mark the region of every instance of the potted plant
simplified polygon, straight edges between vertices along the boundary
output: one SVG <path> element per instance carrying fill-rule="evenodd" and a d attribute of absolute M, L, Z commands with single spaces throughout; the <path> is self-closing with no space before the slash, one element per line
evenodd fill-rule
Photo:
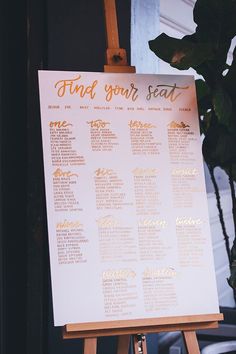
<path fill-rule="evenodd" d="M 195 33 L 185 36 L 181 39 L 172 38 L 163 33 L 153 40 L 149 42 L 150 49 L 160 58 L 168 63 L 175 68 L 182 70 L 193 68 L 203 79 L 196 80 L 197 97 L 201 132 L 204 136 L 203 144 L 202 148 L 205 161 L 208 167 L 215 191 L 220 220 L 230 267 L 230 276 L 228 280 L 229 285 L 234 289 L 234 294 L 236 294 L 236 199 L 234 182 L 236 181 L 236 48 L 234 49 L 232 62 L 230 66 L 226 62 L 232 39 L 236 34 L 236 0 L 197 0 L 193 12 L 194 20 L 197 26 Z M 221 204 L 219 190 L 214 173 L 216 166 L 221 168 L 227 173 L 228 177 L 232 200 L 232 208 L 235 236 L 232 248 L 230 250 L 229 239 L 226 229 Z"/>

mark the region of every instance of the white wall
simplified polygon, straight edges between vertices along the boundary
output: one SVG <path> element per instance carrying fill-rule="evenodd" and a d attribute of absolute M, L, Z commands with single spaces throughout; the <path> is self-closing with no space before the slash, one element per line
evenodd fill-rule
<path fill-rule="evenodd" d="M 226 279 L 229 277 L 229 269 L 228 260 L 225 247 L 225 243 L 223 237 L 218 215 L 218 211 L 216 206 L 216 202 L 214 193 L 208 193 L 208 200 L 210 219 L 211 230 L 213 246 L 215 264 L 217 284 L 220 305 L 234 307 L 235 305 L 232 291 L 228 284 Z M 231 198 L 229 190 L 223 190 L 220 192 L 221 196 L 221 200 L 227 232 L 230 238 L 230 244 L 232 245 L 233 240 L 234 236 L 234 229 L 232 217 L 232 205 Z"/>
<path fill-rule="evenodd" d="M 158 69 L 159 61 L 153 52 L 149 48 L 148 41 L 153 38 L 157 36 L 159 32 L 159 1 L 155 0 L 147 0 L 143 1 L 139 0 L 131 0 L 132 5 L 131 8 L 131 65 L 135 65 L 137 73 L 157 73 Z"/>

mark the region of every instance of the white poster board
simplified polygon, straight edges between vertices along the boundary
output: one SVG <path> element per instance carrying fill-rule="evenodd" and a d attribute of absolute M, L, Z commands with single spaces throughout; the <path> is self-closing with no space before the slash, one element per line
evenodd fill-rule
<path fill-rule="evenodd" d="M 179 76 L 40 71 L 39 80 L 43 146 L 48 226 L 54 317 L 55 326 L 73 323 L 85 323 L 219 313 L 209 224 L 194 81 L 193 76 Z"/>

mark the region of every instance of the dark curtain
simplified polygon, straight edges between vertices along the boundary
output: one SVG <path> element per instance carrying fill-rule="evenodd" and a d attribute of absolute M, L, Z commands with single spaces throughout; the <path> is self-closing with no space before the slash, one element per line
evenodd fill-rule
<path fill-rule="evenodd" d="M 1 190 L 0 237 L 1 256 L 0 269 L 0 346 L 2 354 L 13 354 L 20 352 L 28 354 L 73 353 L 82 353 L 82 341 L 63 341 L 61 337 L 61 328 L 54 328 L 53 323 L 50 283 L 50 277 L 46 219 L 39 105 L 37 73 L 38 69 L 92 71 L 103 71 L 106 45 L 103 12 L 103 1 L 73 0 L 27 0 L 14 1 L 2 0 L 0 11 L 1 22 L 0 89 L 0 145 L 1 163 L 0 168 Z M 126 48 L 129 58 L 130 48 L 130 0 L 117 0 L 117 10 L 121 47 Z M 116 338 L 100 338 L 98 352 L 102 354 L 115 354 Z"/>
<path fill-rule="evenodd" d="M 0 40 L 1 44 L 0 53 L 0 142 L 1 163 L 0 168 L 1 192 L 1 213 L 0 217 L 1 259 L 0 267 L 1 277 L 0 291 L 1 295 L 0 300 L 0 343 L 1 353 L 15 354 L 18 348 L 22 348 L 22 352 L 26 353 L 26 326 L 27 320 L 26 316 L 27 258 L 26 206 L 27 154 L 27 134 L 26 130 L 27 120 L 27 74 L 27 28 L 26 23 L 27 13 L 25 0 L 13 3 L 3 0 L 0 5 Z"/>

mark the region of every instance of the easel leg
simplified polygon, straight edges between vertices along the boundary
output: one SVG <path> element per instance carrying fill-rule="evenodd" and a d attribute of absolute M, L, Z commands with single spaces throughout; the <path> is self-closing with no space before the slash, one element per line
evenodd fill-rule
<path fill-rule="evenodd" d="M 143 354 L 147 354 L 147 352 L 146 337 L 143 335 L 137 335 L 133 336 L 133 338 L 134 354 L 140 354 L 140 350 L 139 349 L 141 344 L 141 353 Z"/>
<path fill-rule="evenodd" d="M 130 335 L 122 335 L 118 337 L 118 345 L 117 354 L 128 354 L 129 350 L 130 340 Z"/>
<path fill-rule="evenodd" d="M 198 343 L 195 331 L 183 331 L 182 333 L 183 335 L 185 344 L 187 351 L 188 354 L 200 354 L 199 346 Z"/>
<path fill-rule="evenodd" d="M 96 354 L 97 350 L 97 338 L 85 338 L 84 341 L 84 349 L 83 354 Z"/>

